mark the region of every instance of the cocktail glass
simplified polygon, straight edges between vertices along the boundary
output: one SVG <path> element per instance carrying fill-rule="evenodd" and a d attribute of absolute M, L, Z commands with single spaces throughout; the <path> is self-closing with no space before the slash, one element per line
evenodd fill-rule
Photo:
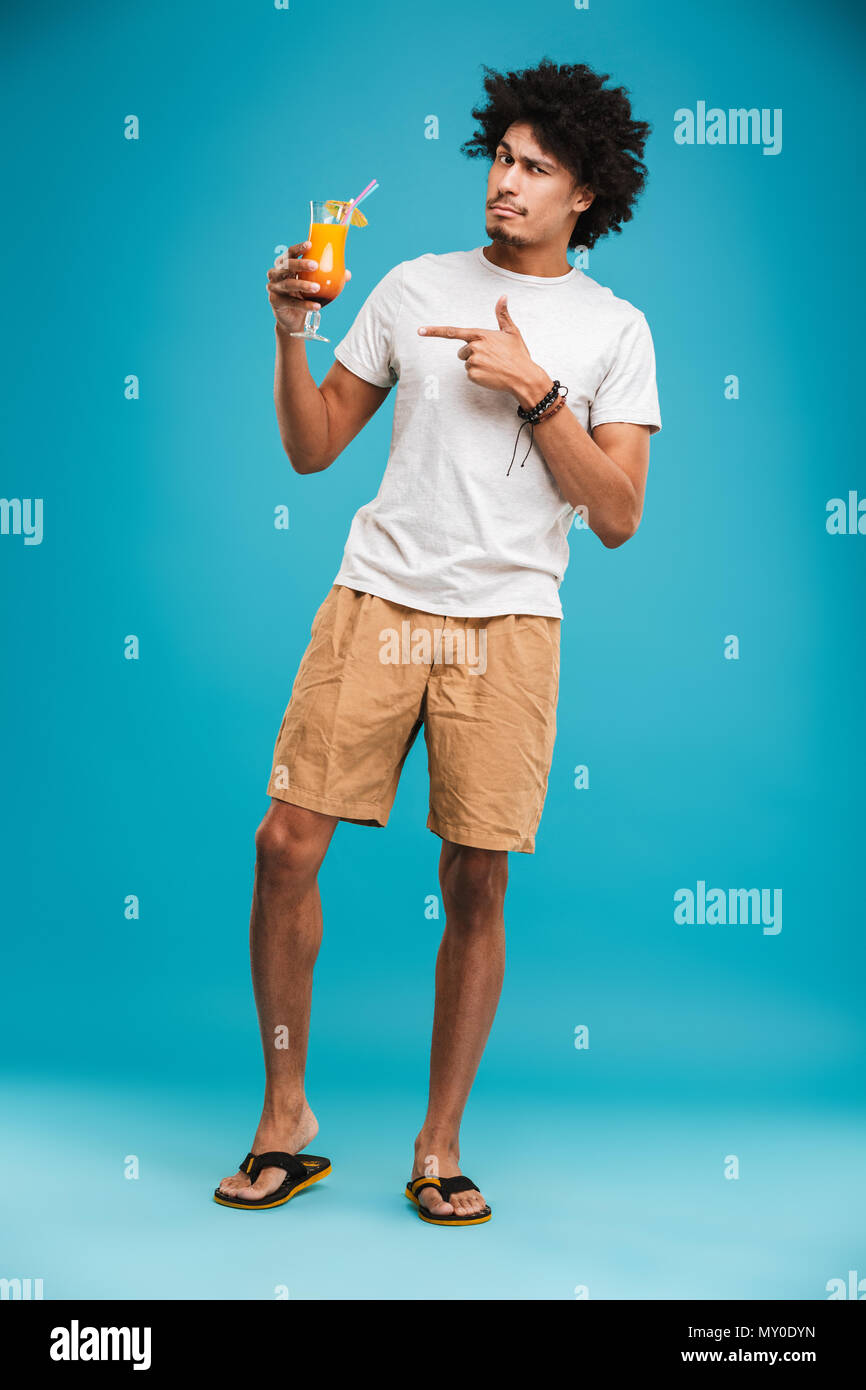
<path fill-rule="evenodd" d="M 345 258 L 345 244 L 348 225 L 340 221 L 348 204 L 310 200 L 310 227 L 308 238 L 312 244 L 303 257 L 317 261 L 317 269 L 298 273 L 299 280 L 319 284 L 319 289 L 315 294 L 316 301 L 323 307 L 332 302 L 339 295 L 346 281 Z M 293 331 L 290 336 L 325 342 L 331 341 L 319 332 L 320 310 L 308 310 L 303 330 Z"/>

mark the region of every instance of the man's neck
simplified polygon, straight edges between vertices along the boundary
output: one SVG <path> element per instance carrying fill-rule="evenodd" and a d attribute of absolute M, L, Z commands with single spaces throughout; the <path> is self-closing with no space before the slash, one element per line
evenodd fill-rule
<path fill-rule="evenodd" d="M 493 264 L 503 269 L 516 273 L 549 278 L 566 275 L 573 269 L 566 257 L 562 247 L 528 246 L 513 246 L 500 242 L 496 242 L 482 249 L 485 258 Z"/>

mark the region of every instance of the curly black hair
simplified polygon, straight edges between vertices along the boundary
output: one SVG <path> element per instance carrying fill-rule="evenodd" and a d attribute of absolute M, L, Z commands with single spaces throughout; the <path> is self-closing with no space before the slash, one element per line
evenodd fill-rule
<path fill-rule="evenodd" d="M 571 172 L 576 186 L 588 185 L 595 195 L 592 204 L 577 217 L 568 245 L 591 247 L 609 231 L 622 232 L 621 223 L 631 220 L 633 204 L 645 186 L 647 170 L 641 156 L 652 128 L 647 122 L 633 120 L 627 88 L 603 88 L 610 75 L 597 73 L 584 64 L 559 65 L 544 57 L 536 67 L 502 74 L 484 64 L 484 86 L 489 99 L 487 105 L 472 109 L 472 118 L 480 122 L 480 129 L 460 147 L 466 156 L 494 159 L 497 146 L 512 122 L 530 123 L 541 146 Z"/>

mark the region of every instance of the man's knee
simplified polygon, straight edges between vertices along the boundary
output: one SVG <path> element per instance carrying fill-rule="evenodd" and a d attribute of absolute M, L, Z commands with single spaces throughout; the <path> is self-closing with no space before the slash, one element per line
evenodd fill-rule
<path fill-rule="evenodd" d="M 334 818 L 326 817 L 297 806 L 273 800 L 271 806 L 257 829 L 255 839 L 257 869 L 265 875 L 274 878 L 303 878 L 315 876 L 323 858 L 336 822 Z"/>
<path fill-rule="evenodd" d="M 483 924 L 497 917 L 502 909 L 507 884 L 508 862 L 508 851 L 483 849 L 444 842 L 441 867 L 441 881 L 446 914 L 471 924 Z"/>

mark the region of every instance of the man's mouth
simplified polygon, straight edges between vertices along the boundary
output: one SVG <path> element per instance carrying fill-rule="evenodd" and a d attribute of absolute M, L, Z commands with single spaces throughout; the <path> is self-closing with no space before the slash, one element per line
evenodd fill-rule
<path fill-rule="evenodd" d="M 496 204 L 489 210 L 501 216 L 516 216 L 521 215 L 518 211 L 509 205 Z"/>

